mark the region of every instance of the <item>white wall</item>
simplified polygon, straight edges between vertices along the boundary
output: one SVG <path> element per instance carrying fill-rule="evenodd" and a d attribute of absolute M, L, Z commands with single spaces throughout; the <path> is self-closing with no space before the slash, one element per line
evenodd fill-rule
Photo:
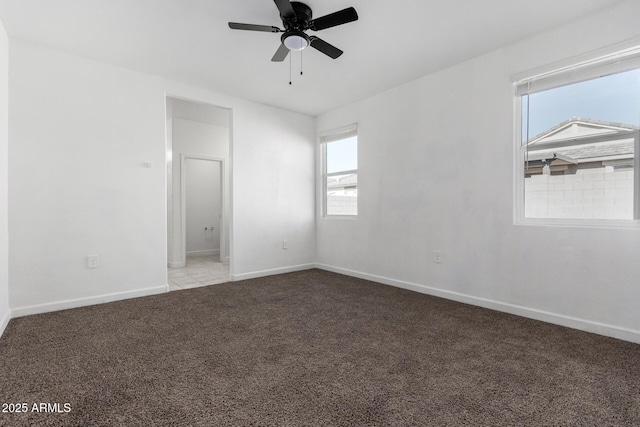
<path fill-rule="evenodd" d="M 640 342 L 640 317 L 638 313 L 640 265 L 640 229 L 598 229 L 515 226 L 513 218 L 514 144 L 512 75 L 640 35 L 635 17 L 640 14 L 640 2 L 626 2 L 599 15 L 515 44 L 318 117 L 318 133 L 357 122 L 359 137 L 358 187 L 359 217 L 348 220 L 317 218 L 317 259 L 325 268 L 472 303 Z M 443 264 L 432 262 L 435 249 L 443 251 Z"/>
<path fill-rule="evenodd" d="M 107 296 L 131 295 L 166 291 L 166 282 L 165 253 L 166 248 L 164 190 L 164 95 L 159 81 L 140 74 L 90 61 L 86 61 L 50 50 L 12 41 L 10 56 L 11 119 L 9 160 L 10 302 L 12 308 L 39 311 L 35 306 Z M 99 255 L 100 268 L 87 269 L 86 256 L 93 254 Z M 143 162 L 151 162 L 152 168 L 144 168 Z"/>
<path fill-rule="evenodd" d="M 256 270 L 281 271 L 302 263 L 312 263 L 315 255 L 313 197 L 313 140 L 314 122 L 312 118 L 244 101 L 36 46 L 12 39 L 10 53 L 11 95 L 9 140 L 9 302 L 14 316 L 158 292 L 166 291 L 167 233 L 166 229 L 165 96 L 170 95 L 233 109 L 232 198 L 232 226 L 239 236 L 232 237 L 232 259 L 236 259 L 235 271 L 240 274 L 255 274 Z M 261 251 L 259 261 L 254 261 L 255 242 L 272 247 L 281 243 L 282 234 L 274 235 L 273 230 L 291 230 L 290 239 L 298 247 L 287 256 L 281 253 Z M 276 187 L 275 197 L 256 196 L 256 187 L 281 177 L 288 182 Z M 86 269 L 86 255 L 100 255 L 100 268 Z M 273 162 L 267 161 L 276 153 L 286 153 Z M 144 168 L 143 162 L 151 162 L 152 168 Z"/>
<path fill-rule="evenodd" d="M 233 207 L 233 246 L 240 250 L 243 256 L 238 256 L 238 250 L 233 252 L 231 263 L 234 278 L 253 277 L 248 272 L 269 272 L 286 271 L 277 266 L 288 266 L 292 269 L 309 267 L 315 260 L 315 214 L 314 119 L 297 113 L 287 113 L 255 104 L 250 108 L 248 102 L 238 101 L 234 110 L 233 151 L 233 171 L 232 176 L 234 200 Z M 289 240 L 289 249 L 283 249 L 282 240 Z"/>
<path fill-rule="evenodd" d="M 225 161 L 224 182 L 226 214 L 225 221 L 222 225 L 225 229 L 226 239 L 225 252 L 222 256 L 223 260 L 229 258 L 229 239 L 230 231 L 229 222 L 230 212 L 229 208 L 230 182 L 230 169 L 229 127 L 176 117 L 172 117 L 170 121 L 172 145 L 172 203 L 173 209 L 170 217 L 173 227 L 170 231 L 172 236 L 168 259 L 170 266 L 175 267 L 181 266 L 182 243 L 181 230 L 182 225 L 181 206 L 181 155 L 201 156 L 221 159 Z"/>
<path fill-rule="evenodd" d="M 9 302 L 8 275 L 8 164 L 7 158 L 8 154 L 8 103 L 9 41 L 4 26 L 0 20 L 0 335 L 2 334 L 10 318 Z"/>

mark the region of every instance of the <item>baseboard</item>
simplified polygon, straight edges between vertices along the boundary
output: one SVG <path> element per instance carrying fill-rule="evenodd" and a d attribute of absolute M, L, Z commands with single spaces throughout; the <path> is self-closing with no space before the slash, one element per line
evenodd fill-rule
<path fill-rule="evenodd" d="M 280 274 L 288 273 L 316 268 L 316 264 L 312 263 L 304 264 L 273 269 L 250 272 L 246 273 L 236 274 L 231 274 L 231 281 L 236 281 L 257 278 Z"/>
<path fill-rule="evenodd" d="M 215 255 L 220 253 L 220 249 L 213 249 L 209 250 L 193 251 L 186 252 L 186 256 L 198 256 Z"/>
<path fill-rule="evenodd" d="M 12 312 L 10 311 L 8 311 L 4 317 L 4 318 L 0 320 L 0 337 L 2 336 L 12 316 Z"/>
<path fill-rule="evenodd" d="M 168 288 L 167 284 L 158 287 L 142 289 L 131 291 L 107 294 L 93 297 L 82 298 L 30 306 L 15 308 L 11 310 L 11 317 L 13 318 L 36 314 L 81 307 L 140 297 L 166 293 Z"/>
<path fill-rule="evenodd" d="M 185 264 L 180 261 L 168 261 L 168 268 L 181 268 L 185 267 Z"/>
<path fill-rule="evenodd" d="M 316 264 L 316 268 L 401 288 L 451 300 L 495 310 L 528 318 L 610 337 L 640 344 L 640 331 L 616 326 L 573 317 L 526 307 L 473 296 L 469 295 L 408 282 L 323 264 Z"/>

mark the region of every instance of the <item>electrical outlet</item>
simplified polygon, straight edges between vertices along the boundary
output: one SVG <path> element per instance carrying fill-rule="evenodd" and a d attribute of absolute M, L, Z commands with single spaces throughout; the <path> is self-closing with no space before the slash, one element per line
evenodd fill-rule
<path fill-rule="evenodd" d="M 99 260 L 98 255 L 91 255 L 87 256 L 87 267 L 90 269 L 97 268 L 99 265 Z"/>
<path fill-rule="evenodd" d="M 283 240 L 282 244 L 282 248 L 284 249 L 288 249 L 288 240 Z"/>
<path fill-rule="evenodd" d="M 434 253 L 434 257 L 433 259 L 434 263 L 442 263 L 442 251 L 438 250 L 435 250 Z"/>

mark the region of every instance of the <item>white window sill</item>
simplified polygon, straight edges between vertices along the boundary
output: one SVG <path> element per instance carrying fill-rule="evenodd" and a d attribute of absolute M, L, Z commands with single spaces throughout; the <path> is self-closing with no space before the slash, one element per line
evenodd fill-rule
<path fill-rule="evenodd" d="M 539 218 L 523 218 L 514 220 L 514 225 L 519 226 L 555 227 L 572 228 L 587 228 L 610 229 L 640 229 L 640 220 L 621 220 L 599 219 L 573 219 Z"/>
<path fill-rule="evenodd" d="M 358 216 L 356 215 L 324 215 L 323 217 L 322 215 L 322 219 L 329 219 L 348 220 L 354 220 L 358 218 Z"/>

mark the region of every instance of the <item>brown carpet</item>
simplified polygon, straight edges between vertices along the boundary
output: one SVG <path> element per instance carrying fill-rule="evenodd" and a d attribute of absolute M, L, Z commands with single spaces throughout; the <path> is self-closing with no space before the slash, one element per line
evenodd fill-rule
<path fill-rule="evenodd" d="M 200 288 L 11 320 L 0 342 L 0 402 L 27 403 L 28 413 L 0 413 L 0 425 L 103 426 L 334 426 L 439 426 L 581 426 L 640 425 L 640 345 L 629 343 L 322 271 L 308 271 Z M 34 403 L 48 403 L 53 413 L 32 411 Z"/>

